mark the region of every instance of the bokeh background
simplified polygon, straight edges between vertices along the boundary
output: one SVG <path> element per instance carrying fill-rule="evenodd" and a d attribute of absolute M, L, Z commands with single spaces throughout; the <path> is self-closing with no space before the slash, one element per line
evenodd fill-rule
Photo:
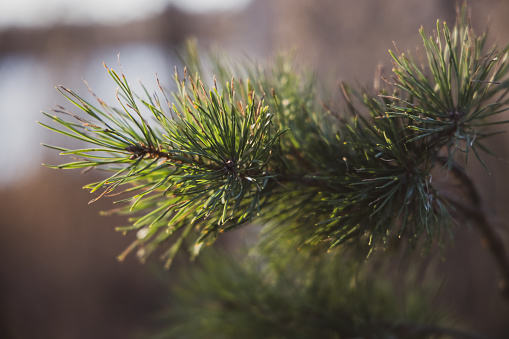
<path fill-rule="evenodd" d="M 48 112 L 56 105 L 70 106 L 53 87 L 60 84 L 86 95 L 85 79 L 96 93 L 108 102 L 115 103 L 115 87 L 102 64 L 117 68 L 119 55 L 124 72 L 134 85 L 139 80 L 151 90 L 155 90 L 155 73 L 164 84 L 170 84 L 175 65 L 181 67 L 177 54 L 189 37 L 195 37 L 201 46 L 217 46 L 231 54 L 264 60 L 279 50 L 295 49 L 298 62 L 313 68 L 324 87 L 334 88 L 339 80 L 371 87 L 377 67 L 391 68 L 389 50 L 394 40 L 401 50 L 412 50 L 421 43 L 418 30 L 422 24 L 430 33 L 438 19 L 453 23 L 455 19 L 455 0 L 94 0 L 18 0 L 0 2 L 0 189 L 0 338 L 125 338 L 142 335 L 153 326 L 155 315 L 168 304 L 166 280 L 173 272 L 164 273 L 157 260 L 141 266 L 132 256 L 120 264 L 115 258 L 132 239 L 114 232 L 114 227 L 126 223 L 122 218 L 100 217 L 99 211 L 111 208 L 111 200 L 103 199 L 89 206 L 90 194 L 80 189 L 84 184 L 96 180 L 100 174 L 50 170 L 40 164 L 64 162 L 56 152 L 43 148 L 41 142 L 68 146 L 76 144 L 40 127 L 35 120 L 46 121 L 40 111 Z M 439 298 L 461 321 L 475 330 L 500 338 L 509 337 L 509 308 L 501 302 L 496 286 L 497 272 L 485 250 L 480 246 L 477 232 L 469 225 L 460 225 L 455 245 L 445 250 L 443 261 L 439 254 L 431 258 L 436 264 L 438 275 L 444 282 Z M 490 177 L 473 161 L 471 171 L 496 223 L 508 246 L 508 163 L 488 157 L 492 173 Z M 505 46 L 509 41 L 509 2 L 505 0 L 471 0 L 472 20 L 477 33 L 484 30 L 488 22 L 492 41 Z M 509 159 L 506 135 L 492 142 L 502 159 Z"/>

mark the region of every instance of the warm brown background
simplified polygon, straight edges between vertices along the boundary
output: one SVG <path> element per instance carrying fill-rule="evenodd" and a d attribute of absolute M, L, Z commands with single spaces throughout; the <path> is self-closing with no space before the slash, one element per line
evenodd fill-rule
<path fill-rule="evenodd" d="M 98 212 L 111 206 L 108 199 L 87 206 L 91 196 L 79 188 L 98 177 L 93 173 L 54 171 L 41 166 L 37 160 L 23 180 L 14 180 L 0 187 L 0 338 L 124 338 L 141 333 L 152 326 L 154 314 L 166 303 L 166 279 L 172 272 L 162 274 L 159 263 L 140 265 L 132 257 L 122 264 L 114 258 L 130 241 L 113 231 L 113 227 L 126 221 L 115 218 L 98 217 Z M 334 86 L 339 79 L 370 86 L 378 63 L 390 68 L 390 58 L 387 51 L 395 40 L 401 49 L 409 50 L 420 44 L 418 29 L 422 25 L 431 32 L 438 18 L 454 23 L 454 1 L 438 0 L 256 0 L 240 12 L 193 16 L 171 8 L 149 20 L 117 26 L 57 26 L 45 28 L 13 28 L 0 31 L 0 64 L 9 58 L 30 56 L 43 64 L 53 81 L 42 88 L 31 88 L 29 83 L 20 92 L 46 91 L 62 81 L 65 85 L 78 84 L 81 78 L 89 79 L 84 64 L 94 51 L 105 49 L 105 58 L 116 58 L 116 48 L 134 52 L 140 43 L 157 46 L 168 60 L 168 69 L 150 69 L 151 73 L 170 74 L 176 61 L 174 51 L 190 36 L 196 36 L 202 45 L 215 44 L 235 54 L 263 58 L 280 49 L 296 48 L 298 59 L 315 69 L 325 85 Z M 460 225 L 455 246 L 446 251 L 444 263 L 435 255 L 439 275 L 445 278 L 441 298 L 445 307 L 458 314 L 460 321 L 476 330 L 501 338 L 509 337 L 509 307 L 501 303 L 496 286 L 497 272 L 479 243 L 477 231 L 469 225 Z M 473 160 L 471 173 L 479 173 L 476 181 L 508 245 L 508 163 L 488 158 L 493 174 L 489 177 Z M 509 2 L 502 0 L 470 1 L 474 26 L 478 32 L 484 29 L 490 15 L 492 40 L 504 45 L 509 42 Z M 29 158 L 42 152 L 44 162 L 60 162 L 55 153 L 45 150 L 36 142 L 27 149 L 18 149 L 14 138 L 3 149 Z M 61 144 L 67 142 L 30 125 L 27 131 L 40 133 L 42 141 Z M 508 159 L 507 137 L 499 137 L 493 144 L 503 158 Z M 62 103 L 61 97 L 50 95 L 38 109 L 47 111 L 55 103 Z M 108 90 L 97 94 L 111 96 L 116 87 L 111 83 L 103 85 L 96 79 L 97 86 Z M 3 111 L 0 116 L 30 114 L 35 117 L 34 112 Z M 29 100 L 31 95 L 25 95 L 22 100 Z M 95 67 L 101 69 L 101 59 Z"/>

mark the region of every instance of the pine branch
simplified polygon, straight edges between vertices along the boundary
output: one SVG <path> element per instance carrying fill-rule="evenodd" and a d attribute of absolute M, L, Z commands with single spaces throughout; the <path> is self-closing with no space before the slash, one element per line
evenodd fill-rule
<path fill-rule="evenodd" d="M 52 168 L 104 168 L 112 174 L 105 179 L 85 186 L 98 197 L 126 194 L 122 207 L 110 212 L 130 216 L 129 225 L 116 228 L 123 233 L 136 231 L 136 239 L 118 258 L 122 259 L 135 248 L 142 262 L 159 249 L 168 268 L 181 246 L 190 245 L 193 257 L 223 233 L 252 222 L 263 224 L 265 237 L 271 239 L 255 248 L 263 259 L 239 266 L 224 259 L 208 262 L 214 272 L 199 272 L 183 286 L 177 300 L 190 303 L 176 308 L 177 325 L 169 332 L 203 338 L 203 331 L 224 329 L 243 334 L 262 333 L 259 337 L 282 336 L 297 337 L 305 326 L 307 338 L 321 331 L 323 336 L 368 337 L 434 337 L 481 338 L 442 326 L 421 291 L 401 303 L 404 313 L 398 308 L 392 284 L 387 290 L 383 272 L 364 265 L 358 272 L 355 266 L 370 253 L 399 240 L 414 246 L 423 238 L 425 247 L 453 237 L 453 222 L 463 217 L 472 219 L 501 273 L 501 293 L 509 299 L 509 259 L 505 246 L 488 216 L 473 181 L 459 164 L 457 154 L 473 155 L 485 166 L 478 152 L 490 152 L 481 141 L 492 135 L 486 128 L 509 122 L 489 120 L 509 109 L 509 49 L 485 48 L 486 35 L 475 36 L 463 5 L 454 29 L 437 22 L 437 32 L 430 38 L 420 29 L 425 55 L 418 64 L 395 45 L 393 77 L 377 96 L 342 85 L 341 90 L 346 107 L 335 112 L 319 102 L 315 77 L 296 68 L 289 58 L 277 57 L 273 64 L 232 63 L 225 57 L 212 58 L 214 76 L 209 86 L 200 79 L 203 69 L 196 50 L 190 47 L 188 64 L 193 76 L 175 74 L 175 91 L 169 97 L 157 80 L 163 101 L 156 94 L 137 97 L 123 74 L 106 68 L 117 86 L 118 108 L 110 106 L 94 95 L 97 107 L 67 88 L 58 89 L 86 118 L 57 107 L 55 115 L 45 114 L 56 126 L 40 123 L 51 130 L 91 145 L 78 150 L 47 146 L 78 159 Z M 465 189 L 468 200 L 436 188 L 431 181 L 432 171 L 440 163 Z M 195 313 L 212 320 L 203 327 Z M 362 253 L 361 260 L 350 253 Z"/>
<path fill-rule="evenodd" d="M 117 212 L 131 216 L 130 225 L 118 228 L 121 232 L 137 231 L 137 239 L 122 256 L 137 247 L 143 260 L 166 243 L 176 241 L 163 255 L 169 264 L 185 238 L 189 240 L 196 255 L 203 244 L 211 244 L 221 233 L 257 220 L 272 227 L 303 233 L 302 242 L 309 245 L 328 244 L 328 248 L 353 243 L 364 243 L 371 251 L 386 247 L 392 240 L 401 238 L 414 245 L 424 236 L 427 247 L 434 242 L 443 243 L 452 236 L 453 219 L 447 201 L 431 183 L 431 172 L 441 151 L 447 150 L 447 163 L 453 168 L 457 152 L 472 153 L 481 161 L 478 150 L 486 150 L 481 140 L 490 135 L 483 132 L 487 125 L 505 123 L 485 121 L 504 112 L 509 102 L 506 77 L 509 72 L 508 49 L 485 48 L 486 35 L 475 36 L 465 13 L 461 12 L 456 26 L 451 32 L 446 24 L 437 24 L 436 36 L 428 37 L 421 28 L 427 63 L 416 63 L 396 47 L 392 93 L 384 88 L 378 98 L 344 85 L 341 89 L 346 105 L 345 111 L 337 114 L 318 104 L 315 78 L 295 68 L 289 60 L 279 57 L 273 64 L 262 67 L 248 63 L 231 65 L 226 57 L 213 61 L 216 75 L 209 86 L 202 82 L 197 72 L 195 77 L 175 75 L 176 88 L 172 103 L 160 85 L 166 108 L 156 94 L 142 98 L 134 94 L 125 76 L 106 68 L 118 87 L 117 96 L 120 109 L 108 105 L 97 97 L 98 108 L 63 86 L 59 90 L 80 110 L 87 115 L 87 120 L 60 108 L 56 113 L 73 116 L 73 122 L 47 114 L 60 128 L 42 124 L 47 128 L 96 146 L 77 150 L 51 146 L 65 154 L 79 157 L 78 161 L 52 167 L 59 168 L 105 167 L 114 173 L 109 178 L 86 186 L 92 193 L 104 190 L 94 201 L 103 196 L 117 194 L 119 190 L 134 194 L 120 202 L 127 204 Z M 503 249 L 487 225 L 484 234 L 497 257 L 502 258 Z M 189 64 L 199 73 L 201 66 L 199 60 L 189 60 Z M 483 226 L 488 223 L 479 216 L 474 216 Z M 499 259 L 503 271 L 508 263 Z M 143 110 L 153 116 L 150 121 Z M 188 53 L 197 58 L 196 50 Z"/>

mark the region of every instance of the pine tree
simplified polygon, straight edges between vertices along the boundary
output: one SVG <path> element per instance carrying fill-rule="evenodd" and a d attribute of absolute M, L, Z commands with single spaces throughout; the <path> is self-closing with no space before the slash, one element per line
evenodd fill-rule
<path fill-rule="evenodd" d="M 502 241 L 490 221 L 471 177 L 465 171 L 472 157 L 486 168 L 481 153 L 493 154 L 484 144 L 485 139 L 499 133 L 489 127 L 506 123 L 499 116 L 507 110 L 509 85 L 507 56 L 509 48 L 487 47 L 487 35 L 475 36 L 469 21 L 466 5 L 461 6 L 455 28 L 440 23 L 431 37 L 421 28 L 424 54 L 392 52 L 393 70 L 377 92 L 341 85 L 342 106 L 323 105 L 319 86 L 311 73 L 297 67 L 290 56 L 278 56 L 270 63 L 234 62 L 223 55 L 210 54 L 206 69 L 195 45 L 189 45 L 184 72 L 175 71 L 175 90 L 169 92 L 159 85 L 159 93 L 136 95 L 123 74 L 106 67 L 116 84 L 119 109 L 96 97 L 95 105 L 64 86 L 58 89 L 81 112 L 81 116 L 58 106 L 56 115 L 44 114 L 55 123 L 41 125 L 90 145 L 78 150 L 49 146 L 76 159 L 69 163 L 49 167 L 64 169 L 104 169 L 112 174 L 104 180 L 85 186 L 97 197 L 122 195 L 119 208 L 106 212 L 129 216 L 130 225 L 116 228 L 123 233 L 136 232 L 136 240 L 119 256 L 121 260 L 133 250 L 142 262 L 158 251 L 168 268 L 181 248 L 201 263 L 182 275 L 174 293 L 168 328 L 159 334 L 160 338 L 377 338 L 479 337 L 453 328 L 451 320 L 430 302 L 437 285 L 433 282 L 422 282 L 418 268 L 409 268 L 397 285 L 387 277 L 396 247 L 424 250 L 450 244 L 466 219 L 473 222 L 500 270 L 500 296 L 509 299 L 509 260 Z M 225 232 L 255 225 L 262 226 L 257 241 L 242 253 L 219 253 L 208 247 Z M 461 188 L 435 186 L 437 176 L 460 184 Z M 207 82 L 205 74 L 214 74 Z"/>

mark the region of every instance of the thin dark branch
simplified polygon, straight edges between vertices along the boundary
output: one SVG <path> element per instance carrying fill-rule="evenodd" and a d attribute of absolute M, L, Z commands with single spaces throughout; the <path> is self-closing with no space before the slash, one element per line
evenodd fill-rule
<path fill-rule="evenodd" d="M 147 146 L 142 144 L 140 145 L 132 145 L 125 148 L 125 150 L 131 153 L 130 159 L 133 160 L 137 159 L 141 157 L 162 159 L 166 159 L 173 164 L 183 165 L 185 163 L 183 159 L 187 159 L 188 163 L 198 163 L 200 167 L 207 168 L 214 170 L 218 168 L 212 164 L 208 164 L 200 160 L 194 160 L 189 156 L 185 154 L 180 154 L 178 158 L 174 155 L 163 150 L 152 146 Z"/>
<path fill-rule="evenodd" d="M 461 166 L 454 162 L 449 167 L 451 172 L 462 184 L 463 188 L 467 191 L 467 195 L 470 199 L 470 203 L 466 203 L 452 197 L 445 195 L 448 201 L 459 211 L 467 217 L 473 220 L 475 225 L 480 231 L 482 239 L 482 244 L 491 254 L 501 274 L 501 279 L 499 283 L 500 290 L 503 296 L 509 301 L 509 258 L 503 241 L 488 217 L 482 202 L 480 195 L 477 190 L 474 183 Z M 445 163 L 448 158 L 438 158 L 439 162 Z"/>

